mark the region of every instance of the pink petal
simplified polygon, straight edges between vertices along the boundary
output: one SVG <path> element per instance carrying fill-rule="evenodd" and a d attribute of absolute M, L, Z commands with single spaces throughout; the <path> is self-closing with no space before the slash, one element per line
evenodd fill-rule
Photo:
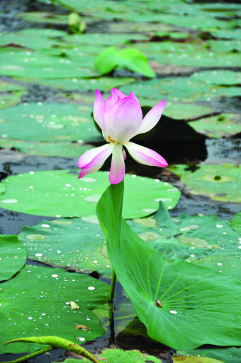
<path fill-rule="evenodd" d="M 142 111 L 140 106 L 138 102 L 136 102 L 132 97 L 126 97 L 121 100 L 119 100 L 117 104 L 111 108 L 107 118 L 105 118 L 105 123 L 109 129 L 109 135 L 114 142 L 122 143 L 127 142 L 136 134 L 140 127 L 142 120 Z"/>
<path fill-rule="evenodd" d="M 93 112 L 94 118 L 96 122 L 100 127 L 103 131 L 104 123 L 104 101 L 101 93 L 96 88 L 95 93 L 95 99 Z"/>
<path fill-rule="evenodd" d="M 80 179 L 81 178 L 88 174 L 90 174 L 94 173 L 99 170 L 102 166 L 104 164 L 100 165 L 99 165 L 95 167 L 89 168 L 83 168 L 80 173 L 78 178 Z"/>
<path fill-rule="evenodd" d="M 119 100 L 117 99 L 122 99 L 128 96 L 125 95 L 125 94 L 117 89 L 113 88 L 111 91 L 111 96 L 106 99 L 105 104 L 105 112 L 115 105 L 115 103 Z"/>
<path fill-rule="evenodd" d="M 119 90 L 114 88 L 114 89 L 111 90 L 111 93 L 114 92 L 117 94 L 120 99 L 122 99 L 126 97 L 127 97 L 123 92 Z"/>
<path fill-rule="evenodd" d="M 126 160 L 126 152 L 123 147 L 122 150 L 123 159 Z"/>
<path fill-rule="evenodd" d="M 166 101 L 164 98 L 164 100 L 160 102 L 149 111 L 144 118 L 139 129 L 137 133 L 138 134 L 144 133 L 150 131 L 158 122 L 163 112 L 165 105 Z"/>
<path fill-rule="evenodd" d="M 106 144 L 102 146 L 88 151 L 83 154 L 80 158 L 78 162 L 79 169 L 80 168 L 91 168 L 100 165 L 100 167 L 112 152 L 114 145 L 115 144 Z"/>
<path fill-rule="evenodd" d="M 109 180 L 111 184 L 115 184 L 119 183 L 124 179 L 125 173 L 125 165 L 122 152 L 122 145 L 120 144 L 115 144 L 112 154 L 112 158 L 111 167 L 109 175 Z"/>
<path fill-rule="evenodd" d="M 139 103 L 138 99 L 137 98 L 131 91 L 130 93 L 130 97 L 131 97 Z"/>
<path fill-rule="evenodd" d="M 150 149 L 136 144 L 131 142 L 126 142 L 125 145 L 130 155 L 138 162 L 142 164 L 153 166 L 164 167 L 168 166 L 168 165 L 165 159 L 160 155 L 156 152 Z"/>

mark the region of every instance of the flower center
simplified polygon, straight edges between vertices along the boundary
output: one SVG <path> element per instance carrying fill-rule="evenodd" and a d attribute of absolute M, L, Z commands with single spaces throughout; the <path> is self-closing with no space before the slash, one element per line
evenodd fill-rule
<path fill-rule="evenodd" d="M 112 137 L 108 136 L 107 141 L 107 142 L 116 143 L 116 141 L 110 138 Z"/>

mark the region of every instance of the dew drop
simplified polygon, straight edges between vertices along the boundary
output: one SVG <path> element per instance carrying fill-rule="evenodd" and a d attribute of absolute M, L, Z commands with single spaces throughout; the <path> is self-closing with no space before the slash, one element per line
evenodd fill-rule
<path fill-rule="evenodd" d="M 87 288 L 89 289 L 87 290 L 95 290 L 95 287 L 91 286 Z"/>
<path fill-rule="evenodd" d="M 223 228 L 223 225 L 219 224 L 216 224 L 216 227 L 219 228 Z"/>
<path fill-rule="evenodd" d="M 153 200 L 156 202 L 161 202 L 159 201 L 166 202 L 172 202 L 172 199 L 170 198 L 158 198 Z"/>
<path fill-rule="evenodd" d="M 97 181 L 97 179 L 96 178 L 88 177 L 84 177 L 80 179 L 78 179 L 82 182 L 93 183 Z M 79 141 L 84 142 L 82 140 Z"/>
<path fill-rule="evenodd" d="M 177 314 L 177 311 L 173 310 L 171 310 L 170 313 L 173 314 Z"/>
<path fill-rule="evenodd" d="M 84 201 L 93 203 L 97 203 L 100 199 L 102 195 L 100 194 L 96 194 L 88 196 L 82 199 L 84 200 Z"/>
<path fill-rule="evenodd" d="M 76 337 L 76 340 L 79 341 L 85 341 L 85 338 L 83 337 Z"/>
<path fill-rule="evenodd" d="M 52 274 L 51 276 L 55 278 L 58 277 L 58 274 Z"/>
<path fill-rule="evenodd" d="M 46 238 L 42 235 L 36 235 L 38 234 L 34 235 L 28 235 L 27 234 L 26 239 L 33 240 L 43 240 Z"/>
<path fill-rule="evenodd" d="M 1 200 L 1 203 L 7 204 L 11 204 L 19 202 L 17 201 L 19 200 L 12 198 L 7 198 L 9 199 L 5 199 Z"/>
<path fill-rule="evenodd" d="M 218 262 L 220 263 L 217 263 L 217 266 L 222 266 L 222 263 Z"/>
<path fill-rule="evenodd" d="M 50 225 L 46 224 L 42 224 L 41 227 L 48 228 L 50 228 Z"/>
<path fill-rule="evenodd" d="M 34 255 L 37 257 L 42 257 L 44 255 L 40 253 L 38 253 Z"/>

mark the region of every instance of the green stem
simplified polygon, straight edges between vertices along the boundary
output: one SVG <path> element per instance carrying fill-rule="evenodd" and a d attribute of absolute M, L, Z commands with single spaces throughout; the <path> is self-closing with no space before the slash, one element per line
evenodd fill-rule
<path fill-rule="evenodd" d="M 115 289 L 116 277 L 115 271 L 113 269 L 112 273 L 112 277 L 111 282 L 109 295 L 108 302 L 109 304 L 113 304 L 114 296 Z"/>
<path fill-rule="evenodd" d="M 29 354 L 13 361 L 3 362 L 4 363 L 16 363 L 23 362 L 32 358 L 36 357 L 49 351 L 52 350 L 52 346 L 51 346 L 44 348 L 35 352 Z"/>

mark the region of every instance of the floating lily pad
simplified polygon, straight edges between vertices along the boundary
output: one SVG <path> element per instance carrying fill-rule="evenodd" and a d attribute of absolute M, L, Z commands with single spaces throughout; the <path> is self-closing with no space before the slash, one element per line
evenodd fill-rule
<path fill-rule="evenodd" d="M 217 200 L 228 202 L 241 202 L 240 187 L 241 187 L 240 174 L 241 176 L 240 167 L 235 165 L 226 163 L 222 165 L 207 164 L 203 164 L 194 172 L 190 171 L 187 166 L 183 165 L 177 165 L 170 167 L 170 170 L 180 176 L 182 181 L 186 186 L 191 194 L 200 194 L 208 196 L 212 199 Z"/>
<path fill-rule="evenodd" d="M 94 61 L 95 57 L 87 54 L 82 55 L 82 58 L 78 57 L 78 59 L 65 59 L 64 57 L 51 55 L 44 53 L 28 50 L 15 49 L 10 51 L 8 47 L 0 49 L 0 53 L 4 60 L 1 63 L 0 70 L 0 74 L 3 75 L 23 77 L 27 77 L 31 74 L 31 77 L 52 78 L 67 77 L 89 77 L 99 75 L 99 73 L 94 68 Z"/>
<path fill-rule="evenodd" d="M 61 79 L 51 79 L 47 78 L 45 79 L 41 78 L 41 79 L 30 80 L 31 83 L 36 83 L 57 88 L 58 89 L 76 90 L 81 91 L 93 91 L 97 89 L 101 91 L 108 91 L 114 88 L 119 88 L 124 85 L 133 83 L 136 79 L 129 77 L 116 78 L 106 77 L 98 77 L 100 78 L 86 79 L 81 78 Z"/>
<path fill-rule="evenodd" d="M 174 357 L 173 359 L 174 363 L 182 362 L 183 363 L 225 363 L 225 362 L 211 358 L 204 357 L 188 356 L 182 356 L 180 357 Z"/>
<path fill-rule="evenodd" d="M 61 170 L 57 171 L 52 171 L 32 172 L 8 177 L 2 183 L 6 188 L 6 190 L 0 199 L 0 205 L 8 209 L 25 213 L 37 215 L 43 215 L 53 217 L 68 217 L 72 216 L 76 217 L 91 216 L 95 214 L 96 205 L 106 187 L 109 186 L 108 173 L 98 172 L 90 176 L 78 179 L 78 171 Z M 168 198 L 166 202 L 168 207 L 172 208 L 176 205 L 180 195 L 180 191 L 168 183 L 157 180 L 135 176 L 126 175 L 125 180 L 126 186 L 124 206 L 124 218 L 138 218 L 149 214 L 148 209 L 157 210 L 160 198 Z"/>
<path fill-rule="evenodd" d="M 23 152 L 34 155 L 51 156 L 59 156 L 68 158 L 71 157 L 79 157 L 85 152 L 93 148 L 87 145 L 84 145 L 80 143 L 56 142 L 34 142 L 19 140 L 0 138 L 0 147 L 7 148 L 14 148 Z"/>
<path fill-rule="evenodd" d="M 21 102 L 21 96 L 27 92 L 21 91 L 14 91 L 16 92 L 6 93 L 0 93 L 0 109 L 2 109 L 10 107 L 15 105 Z"/>
<path fill-rule="evenodd" d="M 13 276 L 24 267 L 26 260 L 27 255 L 27 251 L 21 245 L 18 240 L 17 236 L 13 235 L 12 236 L 4 235 L 0 235 L 0 264 L 1 268 L 0 277 L 0 281 L 9 279 Z"/>
<path fill-rule="evenodd" d="M 5 343 L 9 340 L 23 337 L 23 335 L 29 336 L 38 335 L 52 335 L 59 336 L 63 338 L 70 339 L 75 342 L 84 342 L 91 340 L 104 334 L 104 330 L 101 327 L 98 320 L 91 311 L 96 307 L 107 302 L 108 286 L 100 281 L 83 274 L 71 274 L 61 269 L 56 269 L 34 266 L 26 266 L 21 272 L 12 279 L 1 284 L 2 289 L 0 296 L 1 306 L 0 349 L 0 353 L 17 353 L 35 350 L 45 347 L 39 344 L 21 343 L 3 347 Z M 84 325 L 91 329 L 85 331 L 75 329 L 76 324 Z M 80 308 L 76 310 L 71 310 L 70 301 L 74 301 Z"/>
<path fill-rule="evenodd" d="M 204 134 L 209 137 L 213 138 L 228 137 L 236 134 L 240 132 L 241 126 L 241 118 L 236 114 L 223 114 L 221 115 L 215 116 L 207 118 L 203 118 L 189 123 L 189 125 L 193 127 L 196 131 Z"/>
<path fill-rule="evenodd" d="M 231 225 L 234 230 L 241 235 L 241 212 L 240 212 L 236 214 L 235 215 L 231 220 Z"/>
<path fill-rule="evenodd" d="M 206 348 L 187 351 L 183 351 L 177 352 L 178 355 L 187 356 L 185 355 L 190 355 L 198 357 L 209 357 L 211 358 L 220 360 L 226 363 L 239 363 L 241 358 L 241 349 L 236 347 L 224 348 L 215 347 L 213 348 Z"/>
<path fill-rule="evenodd" d="M 241 84 L 241 72 L 237 72 L 229 70 L 215 70 L 211 71 L 203 71 L 194 73 L 190 78 L 192 80 L 196 80 L 205 82 L 207 85 L 211 83 L 215 84 L 224 85 L 232 85 Z"/>
<path fill-rule="evenodd" d="M 37 103 L 23 104 L 8 109 L 0 110 L 0 119 L 7 121 L 0 124 L 0 135 L 4 135 L 4 138 L 20 139 L 30 141 L 72 141 L 83 140 L 80 142 L 89 142 L 102 141 L 103 139 L 95 128 L 89 109 L 84 108 L 80 106 L 68 104 L 44 104 L 41 102 Z"/>
<path fill-rule="evenodd" d="M 58 24 L 68 24 L 68 16 L 66 15 L 61 15 L 48 12 L 26 12 L 24 13 L 20 12 L 16 14 L 15 13 L 15 17 L 22 19 L 26 21 L 39 23 Z"/>
<path fill-rule="evenodd" d="M 112 271 L 111 265 L 108 257 L 105 238 L 99 225 L 95 224 L 76 218 L 60 219 L 52 221 L 44 221 L 33 227 L 29 227 L 25 226 L 19 236 L 19 240 L 28 252 L 28 258 L 40 261 L 54 266 L 63 267 L 80 272 L 90 272 L 97 271 L 98 273 L 111 275 Z"/>
<path fill-rule="evenodd" d="M 105 349 L 98 357 L 101 361 L 103 360 L 107 363 L 124 363 L 122 362 L 129 363 L 150 363 L 148 362 L 156 363 L 160 363 L 160 360 L 153 356 L 147 355 L 149 354 L 144 354 L 136 350 L 126 351 L 125 351 L 118 349 Z M 64 362 L 69 363 L 79 363 L 79 361 L 75 359 L 68 359 Z M 89 363 L 89 360 L 83 357 L 82 362 L 85 363 Z M 215 363 L 217 362 L 212 362 Z"/>

